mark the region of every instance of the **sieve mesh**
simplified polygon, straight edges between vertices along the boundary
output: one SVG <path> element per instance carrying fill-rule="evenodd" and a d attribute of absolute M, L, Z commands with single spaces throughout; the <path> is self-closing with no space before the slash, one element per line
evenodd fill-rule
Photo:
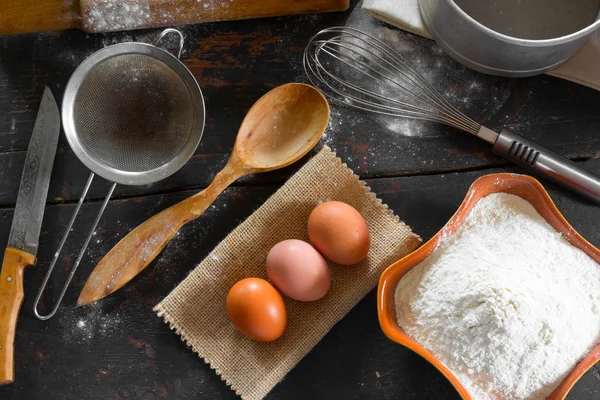
<path fill-rule="evenodd" d="M 192 97 L 185 83 L 179 75 L 165 63 L 153 57 L 141 54 L 125 54 L 112 57 L 96 65 L 84 79 L 76 94 L 73 112 L 75 129 L 83 148 L 90 157 L 107 166 L 121 171 L 132 172 L 143 172 L 158 168 L 170 162 L 182 151 L 191 134 L 194 120 L 194 113 Z"/>
<path fill-rule="evenodd" d="M 474 19 L 494 31 L 513 37 L 532 40 L 540 40 L 556 38 L 568 35 L 583 29 L 592 24 L 598 17 L 600 9 L 600 0 L 454 0 L 459 7 Z"/>

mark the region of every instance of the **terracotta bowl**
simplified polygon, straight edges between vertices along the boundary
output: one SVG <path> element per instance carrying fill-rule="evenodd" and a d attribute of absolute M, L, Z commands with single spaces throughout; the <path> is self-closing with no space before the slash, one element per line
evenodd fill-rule
<path fill-rule="evenodd" d="M 558 210 L 541 184 L 532 177 L 505 173 L 484 176 L 476 180 L 472 185 L 459 209 L 441 231 L 425 244 L 414 252 L 388 267 L 381 276 L 378 287 L 378 311 L 379 321 L 383 331 L 388 338 L 412 350 L 423 357 L 434 366 L 448 379 L 464 400 L 473 400 L 464 387 L 452 372 L 438 360 L 427 350 L 407 335 L 397 323 L 396 316 L 394 294 L 398 283 L 403 276 L 427 257 L 436 247 L 441 239 L 442 230 L 449 236 L 459 227 L 475 204 L 482 198 L 492 193 L 503 192 L 516 195 L 530 202 L 543 217 L 573 245 L 582 250 L 600 264 L 600 251 L 580 236 L 569 224 Z M 570 373 L 548 398 L 550 400 L 563 400 L 579 378 L 600 359 L 600 345 L 592 350 Z"/>

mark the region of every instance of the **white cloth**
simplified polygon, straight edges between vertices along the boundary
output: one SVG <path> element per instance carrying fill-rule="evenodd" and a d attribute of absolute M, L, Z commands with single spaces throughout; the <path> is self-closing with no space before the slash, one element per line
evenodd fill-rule
<path fill-rule="evenodd" d="M 547 74 L 569 80 L 595 89 L 600 91 L 600 31 L 595 33 L 591 39 L 568 61 L 556 69 Z M 418 35 L 432 39 L 420 15 L 418 4 L 418 0 L 364 0 L 362 7 L 375 17 L 402 29 Z"/>
<path fill-rule="evenodd" d="M 421 17 L 418 4 L 418 0 L 364 0 L 362 7 L 378 19 L 412 33 L 432 39 Z"/>

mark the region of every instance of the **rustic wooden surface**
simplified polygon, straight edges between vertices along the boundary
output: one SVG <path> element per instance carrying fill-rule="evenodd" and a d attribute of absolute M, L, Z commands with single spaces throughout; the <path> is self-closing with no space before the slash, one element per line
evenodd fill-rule
<path fill-rule="evenodd" d="M 301 64 L 301 50 L 310 36 L 323 27 L 351 22 L 360 12 L 356 9 L 345 13 L 199 25 L 182 27 L 187 40 L 183 58 L 198 80 L 205 96 L 208 120 L 202 141 L 191 161 L 175 175 L 157 184 L 140 187 L 118 186 L 57 317 L 47 322 L 38 321 L 32 313 L 32 302 L 88 175 L 61 137 L 42 230 L 38 266 L 25 272 L 25 300 L 18 325 L 15 347 L 16 383 L 0 389 L 0 399 L 234 399 L 235 395 L 151 310 L 214 246 L 276 190 L 299 165 L 243 180 L 224 192 L 207 214 L 187 225 L 156 261 L 131 283 L 111 297 L 88 307 L 74 308 L 79 291 L 96 262 L 129 230 L 160 210 L 204 188 L 225 163 L 241 120 L 252 103 L 270 88 L 291 81 L 306 81 Z M 482 175 L 504 170 L 519 171 L 489 153 L 487 144 L 456 130 L 428 123 L 397 124 L 335 106 L 324 143 L 332 147 L 413 230 L 428 240 L 455 211 L 473 180 Z M 387 340 L 379 329 L 373 291 L 273 390 L 268 399 L 458 399 L 452 388 L 436 370 L 411 352 Z M 462 94 L 458 105 L 492 128 L 507 126 L 600 173 L 600 92 L 548 76 L 516 80 L 486 77 L 471 73 L 438 52 L 432 42 L 406 34 L 392 33 L 418 50 L 435 54 L 434 64 L 445 71 L 450 92 Z M 134 40 L 151 42 L 159 30 L 100 35 L 89 35 L 76 31 L 7 37 L 0 37 L 0 245 L 7 242 L 24 157 L 44 85 L 49 85 L 60 102 L 68 77 L 85 57 L 108 44 Z M 42 307 L 49 309 L 108 187 L 108 182 L 96 181 L 61 259 L 51 292 L 43 298 Z M 544 181 L 560 210 L 582 235 L 596 246 L 600 246 L 600 208 Z M 573 388 L 569 400 L 600 399 L 600 366 L 595 367 Z"/>

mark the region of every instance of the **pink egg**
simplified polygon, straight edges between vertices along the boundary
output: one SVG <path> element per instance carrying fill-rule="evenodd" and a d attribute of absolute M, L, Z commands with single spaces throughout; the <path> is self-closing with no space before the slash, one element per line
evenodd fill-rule
<path fill-rule="evenodd" d="M 307 243 L 301 240 L 289 239 L 276 244 L 270 251 L 267 257 L 266 265 L 268 277 L 279 290 L 292 299 L 300 301 L 312 301 L 320 299 L 328 292 L 330 285 L 330 272 L 327 263 L 317 250 Z"/>

